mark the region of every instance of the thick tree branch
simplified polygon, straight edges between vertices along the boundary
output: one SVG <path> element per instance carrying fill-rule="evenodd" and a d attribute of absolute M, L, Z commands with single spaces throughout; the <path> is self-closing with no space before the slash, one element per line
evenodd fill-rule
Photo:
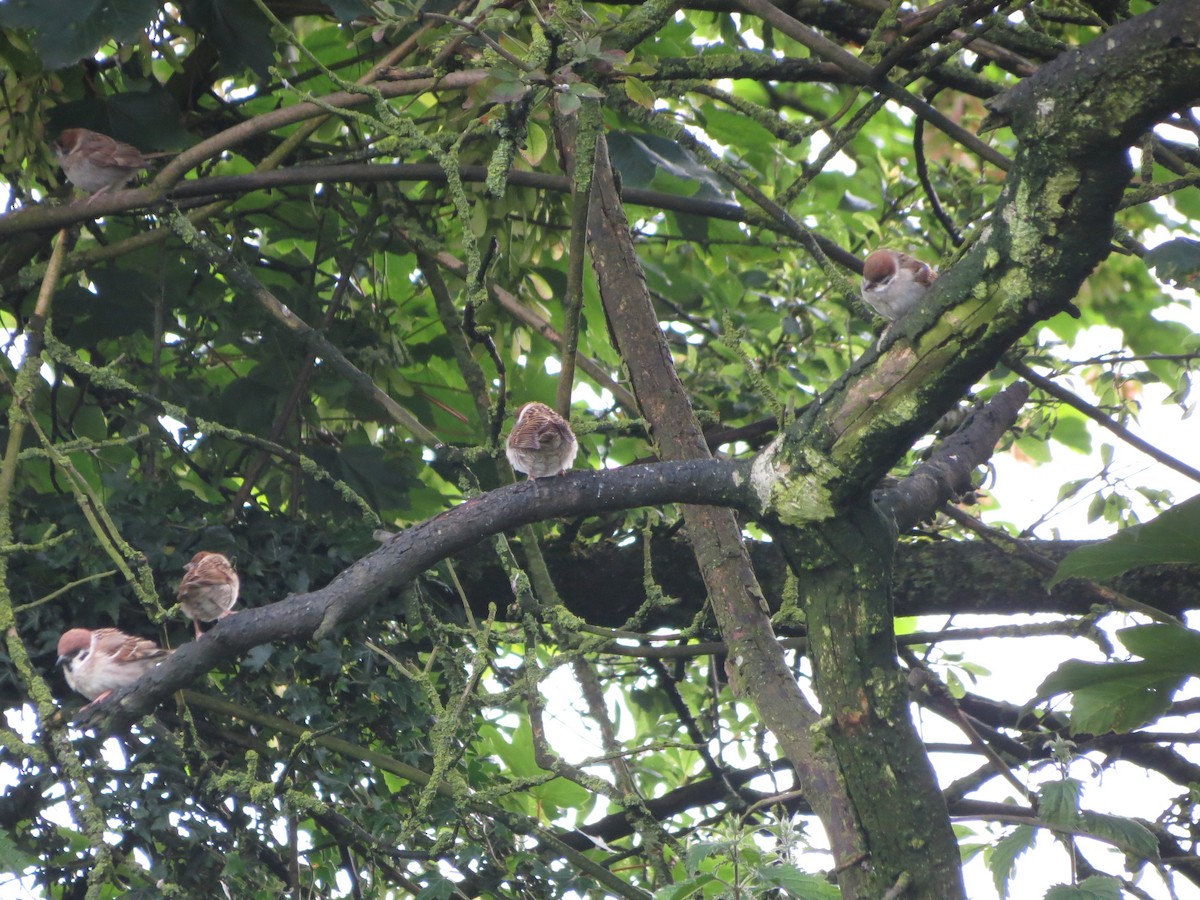
<path fill-rule="evenodd" d="M 743 695 L 751 699 L 797 771 L 798 778 L 826 828 L 836 859 L 845 862 L 861 855 L 860 837 L 831 753 L 812 729 L 817 715 L 799 688 L 775 640 L 764 601 L 742 539 L 740 525 L 730 511 L 689 505 L 684 511 L 688 539 L 704 579 L 711 608 L 730 650 L 731 679 Z M 665 458 L 704 459 L 710 454 L 661 331 L 618 193 L 605 141 L 601 135 L 597 145 L 589 235 L 593 263 L 610 331 L 629 371 L 640 409 L 650 424 L 656 450 Z M 574 165 L 573 123 L 558 121 L 559 144 L 570 167 Z M 853 885 L 859 877 L 859 869 L 843 870 L 843 881 Z"/>
<path fill-rule="evenodd" d="M 981 541 L 940 540 L 934 537 L 904 542 L 898 547 L 892 583 L 897 616 L 1055 614 L 1063 617 L 1089 614 L 1101 600 L 1085 581 L 1073 578 L 1047 591 L 1045 574 L 1014 555 Z M 639 542 L 623 546 L 596 544 L 583 547 L 550 544 L 544 551 L 551 576 L 560 589 L 568 610 L 593 625 L 619 629 L 639 608 L 644 598 L 643 544 Z M 686 627 L 704 607 L 707 593 L 690 549 L 677 536 L 654 538 L 650 553 L 659 586 L 679 603 L 656 610 L 643 626 L 646 630 Z M 1158 608 L 1177 617 L 1200 607 L 1200 566 L 1155 566 L 1131 571 L 1111 582 L 1110 587 L 1131 597 L 1153 597 Z M 476 553 L 455 557 L 455 567 L 475 615 L 485 616 L 490 602 L 504 610 L 514 598 L 504 571 Z M 786 590 L 787 567 L 777 543 L 749 542 L 750 556 L 772 613 L 777 612 Z M 1086 542 L 1024 541 L 1030 551 L 1055 563 Z M 443 595 L 448 608 L 458 604 L 457 596 Z"/>
<path fill-rule="evenodd" d="M 93 708 L 86 720 L 106 733 L 149 712 L 174 691 L 190 685 L 204 673 L 260 644 L 278 641 L 304 641 L 334 632 L 341 625 L 368 614 L 372 607 L 438 561 L 473 546 L 486 537 L 538 521 L 563 516 L 582 515 L 676 502 L 698 502 L 752 509 L 754 500 L 747 487 L 747 464 L 707 460 L 628 467 L 600 472 L 575 471 L 558 478 L 533 480 L 502 488 L 471 500 L 407 530 L 349 568 L 326 587 L 224 618 L 201 639 L 183 646 L 130 689 Z"/>

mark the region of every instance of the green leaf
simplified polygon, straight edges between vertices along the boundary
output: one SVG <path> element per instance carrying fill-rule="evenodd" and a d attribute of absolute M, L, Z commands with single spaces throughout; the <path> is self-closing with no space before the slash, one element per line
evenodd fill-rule
<path fill-rule="evenodd" d="M 451 880 L 439 875 L 434 875 L 427 886 L 417 894 L 415 900 L 445 900 L 456 893 L 456 884 Z"/>
<path fill-rule="evenodd" d="M 708 874 L 700 874 L 686 880 L 668 886 L 656 892 L 656 900 L 684 900 L 689 897 L 695 896 L 703 887 L 715 881 L 715 876 Z"/>
<path fill-rule="evenodd" d="M 1200 634 L 1184 627 L 1168 623 L 1157 623 L 1119 629 L 1116 633 L 1118 640 L 1132 653 L 1154 663 L 1163 670 L 1200 676 Z"/>
<path fill-rule="evenodd" d="M 630 100 L 648 110 L 653 110 L 656 98 L 654 93 L 644 81 L 626 74 L 624 84 L 626 94 Z"/>
<path fill-rule="evenodd" d="M 1032 825 L 1019 825 L 1001 839 L 996 845 L 985 852 L 986 865 L 992 873 L 994 885 L 1002 900 L 1008 896 L 1008 885 L 1012 877 L 1017 859 L 1034 845 L 1037 831 Z"/>
<path fill-rule="evenodd" d="M 275 60 L 274 45 L 267 20 L 253 5 L 242 0 L 189 0 L 184 6 L 185 20 L 204 31 L 217 47 L 220 59 L 220 70 L 223 74 L 236 75 L 247 69 L 265 77 Z"/>
<path fill-rule="evenodd" d="M 1047 783 L 1039 791 L 1038 813 L 1040 818 L 1052 825 L 1058 825 L 1073 828 L 1079 816 L 1079 803 L 1082 792 L 1082 784 L 1076 779 L 1067 778 L 1060 781 Z"/>
<path fill-rule="evenodd" d="M 1138 822 L 1130 818 L 1086 811 L 1080 814 L 1079 824 L 1084 832 L 1090 835 L 1113 844 L 1126 853 L 1141 860 L 1157 860 L 1159 856 L 1158 841 L 1152 832 Z"/>
<path fill-rule="evenodd" d="M 691 187 L 690 195 L 706 199 L 728 199 L 728 185 L 702 163 L 689 151 L 673 141 L 650 134 L 633 134 L 626 132 L 614 132 L 608 137 L 610 153 L 614 165 L 621 173 L 623 183 L 630 186 L 649 188 L 660 173 L 680 180 Z"/>
<path fill-rule="evenodd" d="M 1191 286 L 1200 275 L 1200 242 L 1187 238 L 1177 238 L 1161 244 L 1149 251 L 1144 258 L 1145 265 L 1153 271 L 1158 279 L 1166 283 L 1173 283 L 1181 287 Z"/>
<path fill-rule="evenodd" d="M 685 859 L 685 867 L 688 872 L 697 872 L 704 860 L 713 855 L 724 853 L 728 849 L 727 845 L 717 842 L 698 842 L 689 844 Z"/>
<path fill-rule="evenodd" d="M 1037 692 L 1039 699 L 1070 691 L 1073 695 L 1071 722 L 1074 732 L 1096 734 L 1130 731 L 1161 715 L 1169 705 L 1172 697 L 1183 681 L 1183 676 L 1148 662 L 1091 663 L 1072 660 L 1063 664 L 1043 681 Z"/>
<path fill-rule="evenodd" d="M 604 99 L 606 96 L 605 92 L 596 86 L 586 82 L 576 82 L 568 85 L 568 91 L 573 94 L 583 99 L 600 100 Z"/>
<path fill-rule="evenodd" d="M 111 39 L 124 43 L 137 41 L 161 6 L 160 0 L 9 0 L 0 4 L 0 28 L 34 28 L 33 45 L 48 70 L 61 68 L 93 55 L 102 44 Z"/>
<path fill-rule="evenodd" d="M 806 873 L 793 865 L 783 864 L 773 866 L 760 870 L 759 876 L 762 884 L 783 890 L 787 896 L 799 900 L 836 900 L 843 895 L 838 888 L 823 878 Z"/>
<path fill-rule="evenodd" d="M 1052 887 L 1045 895 L 1045 900 L 1121 900 L 1122 894 L 1120 882 L 1115 879 L 1105 876 L 1091 876 L 1076 886 L 1060 885 Z"/>
<path fill-rule="evenodd" d="M 564 115 L 569 115 L 579 110 L 582 104 L 582 102 L 578 95 L 569 92 L 560 94 L 557 99 L 557 107 L 560 113 Z"/>
<path fill-rule="evenodd" d="M 7 830 L 0 830 L 0 871 L 11 873 L 19 873 L 28 867 L 37 863 L 37 858 L 24 853 L 12 840 Z"/>
<path fill-rule="evenodd" d="M 702 112 L 704 130 L 716 141 L 731 146 L 737 147 L 739 152 L 744 154 L 748 151 L 768 151 L 774 146 L 775 138 L 769 131 L 756 121 L 742 114 L 712 105 L 706 105 Z"/>
<path fill-rule="evenodd" d="M 1050 583 L 1051 587 L 1070 577 L 1086 577 L 1098 580 L 1107 580 L 1135 568 L 1158 564 L 1200 564 L 1200 497 L 1196 497 L 1166 511 L 1150 522 L 1125 528 L 1108 540 L 1076 549 L 1064 557 Z"/>

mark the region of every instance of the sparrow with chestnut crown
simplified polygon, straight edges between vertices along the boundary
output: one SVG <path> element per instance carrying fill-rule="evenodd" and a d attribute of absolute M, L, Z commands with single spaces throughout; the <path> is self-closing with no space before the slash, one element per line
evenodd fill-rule
<path fill-rule="evenodd" d="M 132 145 L 118 141 L 106 135 L 83 128 L 71 128 L 63 131 L 54 142 L 52 146 L 68 180 L 82 190 L 96 196 L 125 185 L 149 165 L 148 158 Z"/>
<path fill-rule="evenodd" d="M 57 645 L 58 665 L 63 665 L 68 686 L 91 701 L 88 707 L 103 700 L 113 691 L 129 686 L 173 652 L 160 647 L 151 641 L 126 634 L 114 628 L 95 629 L 73 628 L 62 634 Z"/>
<path fill-rule="evenodd" d="M 197 638 L 204 636 L 199 623 L 212 621 L 228 616 L 237 600 L 240 586 L 239 579 L 229 559 L 220 553 L 200 551 L 184 566 L 185 574 L 178 587 L 177 596 L 184 614 L 192 620 Z"/>
<path fill-rule="evenodd" d="M 527 474 L 529 480 L 562 474 L 571 467 L 578 452 L 578 444 L 568 422 L 549 407 L 542 403 L 530 402 L 521 406 L 517 413 L 516 422 L 507 440 L 506 447 L 506 456 L 513 469 Z"/>
<path fill-rule="evenodd" d="M 869 254 L 864 261 L 861 294 L 865 303 L 890 322 L 894 322 L 917 306 L 938 276 L 936 271 L 926 264 L 908 255 L 889 249 L 880 249 Z"/>

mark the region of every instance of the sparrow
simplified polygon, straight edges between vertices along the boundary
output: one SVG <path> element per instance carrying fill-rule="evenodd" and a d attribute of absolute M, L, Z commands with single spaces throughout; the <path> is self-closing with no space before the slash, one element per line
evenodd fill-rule
<path fill-rule="evenodd" d="M 869 254 L 864 261 L 861 294 L 864 302 L 884 318 L 892 323 L 918 305 L 921 299 L 938 276 L 936 271 L 926 264 L 908 255 L 888 249 L 880 249 Z"/>
<path fill-rule="evenodd" d="M 95 196 L 123 186 L 149 165 L 147 158 L 137 148 L 102 134 L 83 128 L 69 128 L 60 134 L 52 146 L 68 180 L 77 187 Z"/>
<path fill-rule="evenodd" d="M 519 408 L 515 424 L 506 442 L 506 456 L 513 469 L 527 474 L 529 479 L 562 474 L 571 467 L 578 451 L 578 443 L 567 421 L 546 405 L 537 402 L 525 403 Z"/>
<path fill-rule="evenodd" d="M 151 641 L 128 635 L 114 628 L 97 629 L 73 628 L 62 634 L 58 643 L 58 665 L 65 665 L 65 675 L 68 685 L 91 702 L 88 707 L 103 700 L 113 691 L 131 685 L 173 651 L 161 648 Z"/>
<path fill-rule="evenodd" d="M 185 616 L 192 619 L 197 639 L 203 635 L 200 625 L 200 621 L 209 622 L 228 616 L 237 599 L 240 585 L 239 579 L 228 558 L 221 554 L 207 551 L 199 551 L 184 568 L 185 573 L 176 593 Z"/>

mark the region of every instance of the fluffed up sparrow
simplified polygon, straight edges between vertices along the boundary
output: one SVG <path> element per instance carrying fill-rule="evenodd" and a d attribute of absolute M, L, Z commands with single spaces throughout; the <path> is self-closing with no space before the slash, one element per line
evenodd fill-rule
<path fill-rule="evenodd" d="M 67 178 L 72 184 L 86 192 L 96 195 L 124 186 L 149 164 L 147 158 L 135 147 L 94 131 L 82 128 L 71 128 L 63 131 L 54 142 L 52 146 Z"/>
<path fill-rule="evenodd" d="M 938 276 L 936 271 L 926 264 L 908 255 L 889 249 L 880 249 L 869 254 L 864 261 L 861 294 L 864 302 L 884 318 L 893 322 L 917 306 L 922 298 Z"/>
<path fill-rule="evenodd" d="M 177 595 L 182 609 L 186 616 L 192 620 L 197 638 L 203 635 L 199 622 L 213 621 L 231 614 L 231 610 L 237 600 L 240 586 L 239 579 L 228 558 L 221 554 L 207 551 L 199 551 L 184 568 L 185 574 L 178 588 Z"/>
<path fill-rule="evenodd" d="M 507 440 L 506 455 L 511 466 L 516 470 L 527 474 L 530 480 L 542 477 L 560 475 L 572 466 L 578 451 L 578 443 L 567 421 L 546 405 L 532 401 L 521 406 L 517 413 L 516 422 Z"/>
<path fill-rule="evenodd" d="M 114 628 L 97 629 L 73 628 L 63 633 L 58 642 L 58 664 L 65 666 L 65 677 L 70 687 L 93 703 L 101 701 L 113 691 L 130 685 L 173 652 L 160 647 L 151 641 L 128 635 Z"/>

